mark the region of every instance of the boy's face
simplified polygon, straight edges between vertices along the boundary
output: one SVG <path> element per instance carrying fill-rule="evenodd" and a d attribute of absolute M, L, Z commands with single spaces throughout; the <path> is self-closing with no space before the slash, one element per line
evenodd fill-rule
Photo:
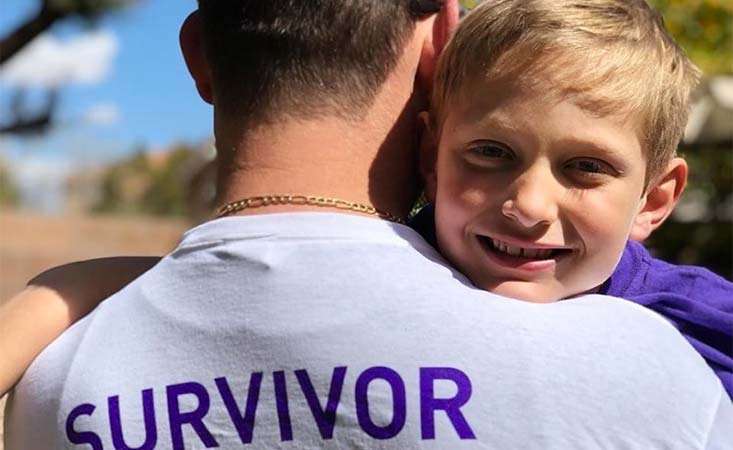
<path fill-rule="evenodd" d="M 636 128 L 630 119 L 611 116 L 595 116 L 578 107 L 571 99 L 554 100 L 539 90 L 522 89 L 511 82 L 496 82 L 489 85 L 478 83 L 464 90 L 468 94 L 446 106 L 439 142 L 433 182 L 428 181 L 428 195 L 435 203 L 438 244 L 443 254 L 479 287 L 506 296 L 535 301 L 553 301 L 591 290 L 605 281 L 615 268 L 643 203 L 646 163 Z"/>

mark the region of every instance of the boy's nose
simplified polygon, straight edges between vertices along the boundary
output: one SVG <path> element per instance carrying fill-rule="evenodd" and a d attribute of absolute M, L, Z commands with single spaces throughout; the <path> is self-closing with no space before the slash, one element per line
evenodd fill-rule
<path fill-rule="evenodd" d="M 558 205 L 554 198 L 555 187 L 553 182 L 537 174 L 524 174 L 528 175 L 517 181 L 517 185 L 513 194 L 502 203 L 502 214 L 506 217 L 526 228 L 532 228 L 539 225 L 547 226 L 553 223 L 558 217 Z"/>

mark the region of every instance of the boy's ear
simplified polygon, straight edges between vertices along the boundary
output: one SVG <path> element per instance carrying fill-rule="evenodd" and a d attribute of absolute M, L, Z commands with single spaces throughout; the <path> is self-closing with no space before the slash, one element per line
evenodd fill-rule
<path fill-rule="evenodd" d="M 643 241 L 666 220 L 673 210 L 686 186 L 688 174 L 688 166 L 683 158 L 673 158 L 662 174 L 650 183 L 632 227 L 630 239 L 638 241 Z"/>
<path fill-rule="evenodd" d="M 460 9 L 458 0 L 444 0 L 441 9 L 436 15 L 432 28 L 432 33 L 424 43 L 422 51 L 417 75 L 420 80 L 422 86 L 426 87 L 428 92 L 432 92 L 432 82 L 438 58 L 442 52 L 459 23 L 459 15 Z"/>
<path fill-rule="evenodd" d="M 184 22 L 180 30 L 179 39 L 185 62 L 190 73 L 195 82 L 199 94 L 204 101 L 210 104 L 213 103 L 213 95 L 211 71 L 205 55 L 203 43 L 202 28 L 199 11 L 197 10 L 190 14 Z"/>
<path fill-rule="evenodd" d="M 424 193 L 426 198 L 430 203 L 434 203 L 437 189 L 437 174 L 436 170 L 437 152 L 438 145 L 437 138 L 432 126 L 430 116 L 428 112 L 423 111 L 419 114 L 418 119 L 419 123 L 418 127 L 419 131 L 419 165 L 420 171 L 424 184 Z"/>

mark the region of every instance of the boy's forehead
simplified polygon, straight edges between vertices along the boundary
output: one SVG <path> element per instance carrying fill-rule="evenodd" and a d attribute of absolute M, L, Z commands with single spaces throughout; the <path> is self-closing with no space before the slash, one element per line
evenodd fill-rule
<path fill-rule="evenodd" d="M 471 123 L 491 117 L 495 121 L 503 121 L 502 117 L 509 111 L 516 113 L 529 113 L 538 108 L 550 109 L 563 100 L 573 100 L 576 96 L 560 87 L 549 78 L 538 78 L 518 77 L 511 74 L 499 77 L 489 77 L 482 74 L 478 74 L 465 79 L 457 91 L 450 94 L 446 99 L 444 116 L 451 115 L 459 117 L 462 122 Z"/>
<path fill-rule="evenodd" d="M 452 114 L 460 116 L 464 121 L 473 122 L 484 117 L 490 112 L 516 102 L 526 88 L 512 79 L 490 79 L 480 76 L 474 76 L 463 83 L 458 90 L 447 97 L 445 114 Z"/>
<path fill-rule="evenodd" d="M 511 88 L 513 94 L 519 91 L 530 91 L 535 95 L 541 95 L 550 100 L 563 100 L 571 98 L 590 113 L 599 115 L 614 114 L 629 114 L 638 109 L 639 96 L 629 96 L 629 85 L 639 81 L 640 74 L 634 74 L 630 68 L 597 61 L 571 49 L 558 46 L 549 46 L 540 50 L 518 46 L 491 63 L 476 64 L 454 79 L 460 80 L 453 88 L 453 92 L 446 92 L 446 103 L 454 96 L 471 99 L 477 92 L 492 92 L 496 96 L 503 96 L 507 87 Z"/>
<path fill-rule="evenodd" d="M 460 115 L 464 121 L 473 122 L 485 118 L 491 111 L 496 120 L 500 120 L 500 111 L 510 109 L 515 112 L 529 113 L 537 109 L 549 110 L 563 102 L 572 103 L 590 117 L 607 120 L 622 125 L 641 136 L 644 129 L 643 117 L 630 103 L 618 98 L 614 98 L 606 92 L 602 86 L 588 88 L 573 82 L 575 70 L 568 70 L 561 73 L 551 71 L 539 61 L 536 63 L 527 65 L 522 73 L 509 73 L 498 76 L 490 76 L 484 73 L 477 73 L 466 77 L 455 92 L 449 93 L 446 99 L 440 120 L 444 121 L 448 114 Z M 578 64 L 577 71 L 582 70 L 582 64 Z"/>

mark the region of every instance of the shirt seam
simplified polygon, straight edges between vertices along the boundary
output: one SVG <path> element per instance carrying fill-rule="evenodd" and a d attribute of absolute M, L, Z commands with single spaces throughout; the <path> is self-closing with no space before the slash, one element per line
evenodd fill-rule
<path fill-rule="evenodd" d="M 710 441 L 710 437 L 713 427 L 714 423 L 716 422 L 716 418 L 720 409 L 721 403 L 725 395 L 727 399 L 727 394 L 722 387 L 718 390 L 719 392 L 718 400 L 716 403 L 715 407 L 708 424 L 706 433 L 703 436 L 703 440 L 704 438 L 702 449 L 706 449 Z"/>

